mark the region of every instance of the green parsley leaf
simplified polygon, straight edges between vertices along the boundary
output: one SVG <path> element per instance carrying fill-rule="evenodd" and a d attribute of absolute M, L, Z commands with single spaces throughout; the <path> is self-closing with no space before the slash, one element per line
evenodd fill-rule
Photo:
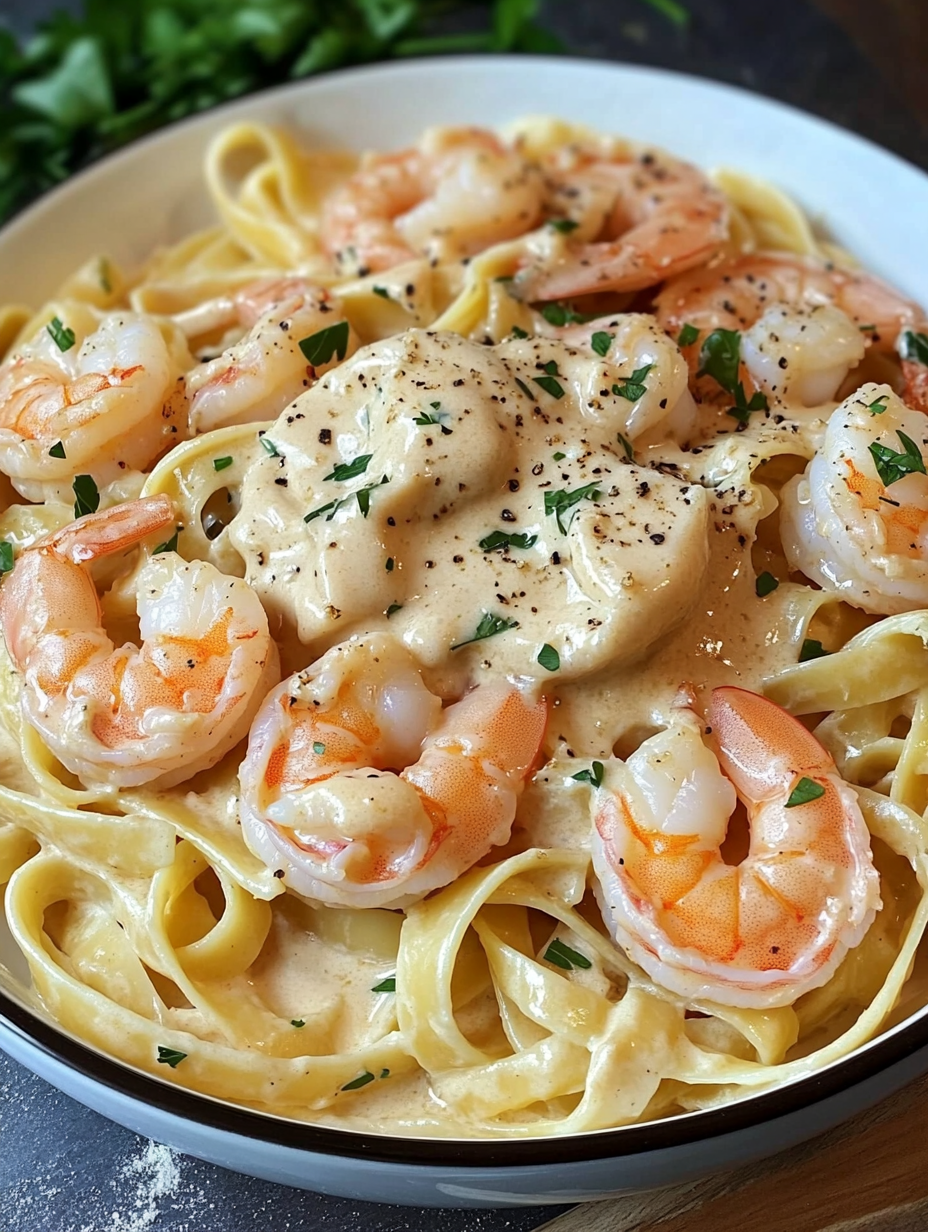
<path fill-rule="evenodd" d="M 343 1091 L 353 1091 L 361 1088 L 375 1080 L 374 1074 L 368 1071 L 364 1071 L 361 1075 L 347 1083 L 340 1089 Z"/>
<path fill-rule="evenodd" d="M 315 741 L 312 746 L 314 755 L 321 756 L 325 753 L 325 744 L 321 742 Z"/>
<path fill-rule="evenodd" d="M 530 535 L 526 533 L 511 533 L 495 530 L 479 541 L 480 548 L 486 553 L 501 549 L 507 550 L 511 548 L 526 550 L 532 547 L 537 542 L 537 535 Z"/>
<path fill-rule="evenodd" d="M 925 464 L 919 447 L 902 430 L 897 430 L 897 436 L 903 446 L 903 452 L 897 452 L 877 442 L 870 443 L 869 449 L 881 481 L 887 487 L 900 480 L 906 475 L 914 473 L 926 474 Z"/>
<path fill-rule="evenodd" d="M 0 542 L 0 575 L 11 571 L 14 565 L 14 544 L 6 539 Z"/>
<path fill-rule="evenodd" d="M 924 365 L 928 366 L 928 334 L 907 330 L 902 335 L 900 351 L 901 358 L 914 361 Z"/>
<path fill-rule="evenodd" d="M 532 401 L 536 401 L 535 396 L 526 383 L 516 376 L 514 380 L 519 389 Z"/>
<path fill-rule="evenodd" d="M 808 777 L 802 777 L 793 789 L 786 803 L 785 808 L 793 808 L 818 799 L 825 794 L 824 786 Z"/>
<path fill-rule="evenodd" d="M 563 490 L 545 491 L 544 496 L 544 507 L 546 515 L 555 514 L 558 527 L 562 534 L 567 534 L 573 514 L 565 527 L 563 520 L 563 514 L 585 499 L 594 500 L 599 499 L 602 494 L 595 481 L 572 491 Z"/>
<path fill-rule="evenodd" d="M 373 454 L 358 455 L 351 463 L 338 463 L 331 472 L 323 477 L 324 482 L 332 480 L 339 482 L 346 481 L 365 473 Z"/>
<path fill-rule="evenodd" d="M 740 358 L 740 332 L 720 328 L 712 331 L 704 341 L 700 352 L 697 376 L 709 375 L 727 392 L 734 395 L 737 387 Z"/>
<path fill-rule="evenodd" d="M 379 1076 L 381 1080 L 388 1078 L 390 1075 L 390 1070 L 387 1068 L 383 1068 Z"/>
<path fill-rule="evenodd" d="M 626 457 L 630 461 L 634 461 L 634 451 L 631 443 L 622 433 L 617 433 L 617 440 L 623 447 Z"/>
<path fill-rule="evenodd" d="M 75 333 L 72 329 L 65 327 L 56 315 L 46 327 L 48 332 L 61 352 L 67 352 L 75 345 L 76 337 Z"/>
<path fill-rule="evenodd" d="M 558 400 L 563 397 L 565 392 L 563 388 L 558 381 L 553 375 L 545 375 L 547 376 L 535 377 L 532 379 L 546 392 Z"/>
<path fill-rule="evenodd" d="M 49 456 L 58 459 L 65 459 L 66 455 L 63 442 L 59 440 L 48 451 Z"/>
<path fill-rule="evenodd" d="M 396 978 L 394 974 L 385 978 L 372 988 L 372 991 L 376 993 L 396 992 Z"/>
<path fill-rule="evenodd" d="M 373 293 L 384 299 L 390 300 L 391 296 L 389 290 L 385 287 L 377 285 L 372 286 Z"/>
<path fill-rule="evenodd" d="M 514 325 L 511 330 L 510 337 L 521 340 L 527 339 L 529 336 L 528 332 L 516 325 Z"/>
<path fill-rule="evenodd" d="M 157 1062 L 165 1064 L 174 1069 L 189 1055 L 178 1050 L 158 1045 L 158 1051 Z"/>
<path fill-rule="evenodd" d="M 592 350 L 601 357 L 605 358 L 616 336 L 604 331 L 597 331 L 592 334 L 591 341 Z"/>
<path fill-rule="evenodd" d="M 223 471 L 232 465 L 233 460 L 230 456 L 223 458 L 213 458 L 213 471 Z"/>
<path fill-rule="evenodd" d="M 614 384 L 612 388 L 613 394 L 620 396 L 632 402 L 636 402 L 646 394 L 647 388 L 644 382 L 653 366 L 653 362 L 637 369 L 627 378 L 623 378 L 624 385 Z"/>
<path fill-rule="evenodd" d="M 450 413 L 438 410 L 440 407 L 440 401 L 432 404 L 433 408 L 433 412 L 424 412 L 414 418 L 414 423 L 420 426 L 438 426 L 444 436 L 451 435 L 453 430 L 447 426 L 443 419 L 450 419 Z"/>
<path fill-rule="evenodd" d="M 72 489 L 75 495 L 74 516 L 78 518 L 96 512 L 99 506 L 99 494 L 97 486 L 92 476 L 83 474 L 75 477 L 72 484 Z"/>
<path fill-rule="evenodd" d="M 177 552 L 179 528 L 177 528 L 170 539 L 160 544 L 154 549 L 152 554 L 155 555 L 167 552 Z"/>
<path fill-rule="evenodd" d="M 358 505 L 363 517 L 366 519 L 369 513 L 371 496 L 374 491 L 380 486 L 389 482 L 385 475 L 379 483 L 369 485 L 359 490 L 356 494 Z"/>
<path fill-rule="evenodd" d="M 324 515 L 328 515 L 326 520 L 331 521 L 338 508 L 342 506 L 346 501 L 335 499 L 327 503 L 304 515 L 303 519 L 304 523 L 309 523 Z"/>
<path fill-rule="evenodd" d="M 882 395 L 866 406 L 868 411 L 874 416 L 885 412 L 887 408 L 887 399 L 888 395 Z"/>
<path fill-rule="evenodd" d="M 325 328 L 299 341 L 299 347 L 310 366 L 316 367 L 327 364 L 335 355 L 340 362 L 346 355 L 349 337 L 349 321 L 342 321 Z"/>
<path fill-rule="evenodd" d="M 728 409 L 727 413 L 743 424 L 747 424 L 751 413 L 768 409 L 768 403 L 765 395 L 760 391 L 755 391 L 750 400 L 746 401 L 742 383 L 738 382 L 736 393 L 736 405 Z"/>
<path fill-rule="evenodd" d="M 591 768 L 570 776 L 574 781 L 589 783 L 593 788 L 598 788 L 602 785 L 604 774 L 604 767 L 602 762 L 593 760 Z"/>
<path fill-rule="evenodd" d="M 386 617 L 389 618 L 394 614 L 402 609 L 403 605 L 396 603 L 391 603 L 386 611 Z"/>
<path fill-rule="evenodd" d="M 554 230 L 563 234 L 569 234 L 578 228 L 579 224 L 577 221 L 567 218 L 559 218 L 555 219 L 549 219 L 547 225 Z"/>
<path fill-rule="evenodd" d="M 275 443 L 265 434 L 259 434 L 259 440 L 263 448 L 268 455 L 272 457 L 278 457 L 282 456 L 279 451 Z"/>
<path fill-rule="evenodd" d="M 545 643 L 539 652 L 536 660 L 538 664 L 550 672 L 558 671 L 560 667 L 560 658 L 559 653 L 554 647 L 547 643 Z"/>
<path fill-rule="evenodd" d="M 584 323 L 596 317 L 576 312 L 570 305 L 554 301 L 543 305 L 540 310 L 543 317 L 551 324 L 558 327 L 562 327 L 569 324 Z"/>
<path fill-rule="evenodd" d="M 803 642 L 799 656 L 799 662 L 804 662 L 813 660 L 827 655 L 830 653 L 823 648 L 821 641 L 814 639 L 806 638 Z"/>
<path fill-rule="evenodd" d="M 564 970 L 572 970 L 573 968 L 590 969 L 592 965 L 591 961 L 582 954 L 563 943 L 559 938 L 555 938 L 548 946 L 543 956 L 544 960 Z"/>
<path fill-rule="evenodd" d="M 564 459 L 568 455 L 561 451 L 557 451 L 552 455 L 554 461 L 558 462 Z"/>
<path fill-rule="evenodd" d="M 755 586 L 755 590 L 758 597 L 765 597 L 777 589 L 780 583 L 778 579 L 769 572 L 765 571 L 756 577 Z"/>
<path fill-rule="evenodd" d="M 297 1028 L 301 1028 L 305 1026 L 305 1020 L 299 1019 L 293 1019 L 295 1020 L 290 1020 L 293 1027 Z"/>
<path fill-rule="evenodd" d="M 685 323 L 681 329 L 677 339 L 677 345 L 682 348 L 689 346 L 697 341 L 700 334 L 700 330 L 691 324 Z"/>
<path fill-rule="evenodd" d="M 518 621 L 512 620 L 485 612 L 477 626 L 474 634 L 469 638 L 450 647 L 452 651 L 472 643 L 495 636 L 518 626 Z"/>

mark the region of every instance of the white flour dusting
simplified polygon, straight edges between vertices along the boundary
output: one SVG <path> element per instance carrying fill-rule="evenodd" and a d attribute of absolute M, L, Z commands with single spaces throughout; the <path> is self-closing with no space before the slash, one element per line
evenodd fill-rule
<path fill-rule="evenodd" d="M 140 1155 L 128 1162 L 121 1170 L 119 1178 L 129 1185 L 136 1184 L 133 1195 L 126 1194 L 123 1201 L 123 1211 L 114 1211 L 106 1232 L 146 1232 L 155 1222 L 161 1212 L 157 1200 L 176 1195 L 180 1179 L 180 1172 L 177 1155 L 169 1147 L 148 1141 Z"/>

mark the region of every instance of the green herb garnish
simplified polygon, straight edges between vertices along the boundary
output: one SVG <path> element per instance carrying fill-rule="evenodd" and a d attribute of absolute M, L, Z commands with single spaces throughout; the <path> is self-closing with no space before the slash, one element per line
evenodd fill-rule
<path fill-rule="evenodd" d="M 160 544 L 154 549 L 152 554 L 155 555 L 167 552 L 177 552 L 179 528 L 177 528 L 170 539 Z"/>
<path fill-rule="evenodd" d="M 614 384 L 612 388 L 613 394 L 620 396 L 632 402 L 636 402 L 646 394 L 647 388 L 644 382 L 647 376 L 654 365 L 652 363 L 643 366 L 633 372 L 629 378 L 623 378 L 623 385 Z"/>
<path fill-rule="evenodd" d="M 219 472 L 233 465 L 233 458 L 231 455 L 213 459 L 213 464 L 215 472 Z"/>
<path fill-rule="evenodd" d="M 511 533 L 495 530 L 479 541 L 480 548 L 486 553 L 501 549 L 507 550 L 511 548 L 526 550 L 532 547 L 537 542 L 537 535 L 530 535 L 526 533 Z"/>
<path fill-rule="evenodd" d="M 389 618 L 394 614 L 402 609 L 403 605 L 396 603 L 391 603 L 386 611 L 386 617 Z"/>
<path fill-rule="evenodd" d="M 622 433 L 617 433 L 617 440 L 623 447 L 626 457 L 630 461 L 634 461 L 634 451 L 631 443 Z"/>
<path fill-rule="evenodd" d="M 539 377 L 534 377 L 533 380 L 543 389 L 552 396 L 560 400 L 564 395 L 564 390 L 556 378 L 559 374 L 556 361 L 551 360 L 544 364 L 544 370 L 546 375 Z"/>
<path fill-rule="evenodd" d="M 98 276 L 101 289 L 107 294 L 112 294 L 112 286 L 109 274 L 109 266 L 106 258 L 100 258 L 98 265 Z"/>
<path fill-rule="evenodd" d="M 158 1051 L 157 1062 L 165 1064 L 174 1069 L 189 1055 L 179 1050 L 158 1045 Z"/>
<path fill-rule="evenodd" d="M 735 398 L 735 404 L 727 412 L 743 424 L 748 423 L 751 413 L 768 409 L 768 403 L 765 395 L 757 390 L 748 401 L 742 383 L 738 378 L 740 359 L 740 332 L 721 329 L 716 329 L 707 336 L 700 351 L 698 376 L 709 375 L 727 392 Z"/>
<path fill-rule="evenodd" d="M 61 352 L 66 352 L 74 346 L 76 338 L 75 332 L 71 329 L 64 326 L 60 319 L 56 315 L 46 327 L 48 332 Z"/>
<path fill-rule="evenodd" d="M 907 330 L 902 333 L 902 344 L 900 350 L 901 358 L 914 361 L 924 365 L 928 366 L 928 334 Z"/>
<path fill-rule="evenodd" d="M 810 661 L 830 654 L 824 648 L 821 641 L 815 639 L 807 638 L 803 642 L 799 656 L 799 662 L 803 662 Z"/>
<path fill-rule="evenodd" d="M 793 789 L 786 803 L 785 808 L 793 808 L 818 799 L 825 794 L 824 786 L 807 777 L 802 777 Z"/>
<path fill-rule="evenodd" d="M 269 456 L 274 457 L 278 457 L 282 456 L 279 451 L 275 443 L 265 434 L 259 434 L 259 440 L 262 447 Z"/>
<path fill-rule="evenodd" d="M 778 579 L 768 571 L 765 571 L 756 577 L 755 585 L 755 589 L 757 597 L 765 597 L 777 589 L 780 583 Z"/>
<path fill-rule="evenodd" d="M 887 397 L 889 396 L 884 394 L 879 397 L 865 407 L 873 416 L 884 413 L 887 408 Z"/>
<path fill-rule="evenodd" d="M 348 496 L 330 501 L 306 514 L 303 518 L 304 523 L 309 523 L 325 515 L 325 521 L 332 521 L 338 510 L 350 503 L 350 501 L 356 498 L 361 513 L 366 519 L 369 513 L 371 494 L 378 487 L 389 482 L 388 477 L 384 476 L 378 483 L 369 485 Z"/>
<path fill-rule="evenodd" d="M 560 658 L 559 653 L 554 647 L 549 644 L 545 643 L 540 650 L 536 660 L 538 664 L 550 672 L 558 671 L 560 667 Z"/>
<path fill-rule="evenodd" d="M 514 380 L 519 389 L 533 402 L 536 400 L 533 393 L 526 383 L 516 376 Z"/>
<path fill-rule="evenodd" d="M 343 1091 L 351 1091 L 359 1089 L 363 1087 L 371 1082 L 375 1081 L 375 1075 L 369 1071 L 365 1071 L 360 1075 L 340 1088 Z"/>
<path fill-rule="evenodd" d="M 439 400 L 430 404 L 432 408 L 432 412 L 423 412 L 418 416 L 414 417 L 414 422 L 420 426 L 438 426 L 443 435 L 451 435 L 453 430 L 446 425 L 443 419 L 450 419 L 450 414 L 441 410 L 441 404 Z"/>
<path fill-rule="evenodd" d="M 368 517 L 370 506 L 371 494 L 380 486 L 389 482 L 385 475 L 379 483 L 370 485 L 359 490 L 356 494 L 358 506 L 364 518 Z"/>
<path fill-rule="evenodd" d="M 0 575 L 11 571 L 14 565 L 14 548 L 12 542 L 5 540 L 0 541 Z"/>
<path fill-rule="evenodd" d="M 575 968 L 588 969 L 592 967 L 591 961 L 582 954 L 568 946 L 556 937 L 549 945 L 543 955 L 544 960 L 564 970 L 571 970 Z"/>
<path fill-rule="evenodd" d="M 485 612 L 477 626 L 474 634 L 465 640 L 450 647 L 452 651 L 472 643 L 492 637 L 518 626 L 518 621 L 512 620 Z"/>
<path fill-rule="evenodd" d="M 529 335 L 528 332 L 516 325 L 514 325 L 511 330 L 510 337 L 520 340 L 528 339 Z"/>
<path fill-rule="evenodd" d="M 561 451 L 556 451 L 552 456 L 554 461 L 558 462 L 564 459 L 568 455 Z"/>
<path fill-rule="evenodd" d="M 601 357 L 605 358 L 608 353 L 614 339 L 615 335 L 609 333 L 604 331 L 595 331 L 591 338 L 591 346 L 594 352 Z"/>
<path fill-rule="evenodd" d="M 386 287 L 375 285 L 372 288 L 373 293 L 384 299 L 390 300 L 391 296 L 389 291 Z"/>
<path fill-rule="evenodd" d="M 594 760 L 590 769 L 585 770 L 571 776 L 574 781 L 589 783 L 593 788 L 599 788 L 603 782 L 604 772 L 603 762 Z"/>
<path fill-rule="evenodd" d="M 553 513 L 555 514 L 558 527 L 563 535 L 568 532 L 573 516 L 565 527 L 563 520 L 563 514 L 585 499 L 594 500 L 599 499 L 602 494 L 596 482 L 592 482 L 572 491 L 563 490 L 549 491 L 544 492 L 544 507 L 546 515 Z"/>
<path fill-rule="evenodd" d="M 299 347 L 310 366 L 316 367 L 327 364 L 335 355 L 340 362 L 346 355 L 349 336 L 349 321 L 342 321 L 325 328 L 299 341 Z"/>
<path fill-rule="evenodd" d="M 63 442 L 59 440 L 48 451 L 49 456 L 58 459 L 65 459 L 66 455 Z"/>
<path fill-rule="evenodd" d="M 372 988 L 372 991 L 376 993 L 396 992 L 396 978 L 394 974 L 385 978 Z"/>
<path fill-rule="evenodd" d="M 290 1020 L 292 1026 L 296 1028 L 301 1028 L 305 1026 L 305 1020 L 299 1019 Z"/>
<path fill-rule="evenodd" d="M 551 324 L 558 327 L 562 327 L 571 324 L 586 322 L 596 317 L 579 313 L 568 305 L 554 301 L 543 305 L 540 310 L 543 317 Z"/>
<path fill-rule="evenodd" d="M 323 477 L 323 481 L 333 481 L 341 482 L 349 480 L 365 473 L 373 454 L 357 456 L 352 462 L 336 464 L 333 470 Z"/>
<path fill-rule="evenodd" d="M 877 442 L 870 443 L 869 449 L 881 481 L 886 488 L 909 474 L 916 473 L 926 474 L 925 464 L 919 448 L 903 431 L 897 430 L 897 435 L 903 447 L 903 452 L 897 452 Z"/>
<path fill-rule="evenodd" d="M 560 218 L 556 219 L 549 219 L 547 225 L 554 230 L 563 234 L 569 234 L 578 228 L 579 224 L 577 221 L 567 218 Z"/>
<path fill-rule="evenodd" d="M 677 339 L 677 345 L 682 348 L 686 347 L 695 343 L 698 339 L 700 334 L 700 330 L 691 324 L 687 323 L 682 327 Z"/>
<path fill-rule="evenodd" d="M 99 506 L 99 494 L 97 486 L 92 476 L 83 474 L 75 477 L 72 484 L 72 489 L 75 495 L 74 514 L 76 518 L 96 512 Z"/>
<path fill-rule="evenodd" d="M 324 743 L 315 740 L 312 747 L 314 755 L 321 756 L 325 753 L 326 747 Z"/>

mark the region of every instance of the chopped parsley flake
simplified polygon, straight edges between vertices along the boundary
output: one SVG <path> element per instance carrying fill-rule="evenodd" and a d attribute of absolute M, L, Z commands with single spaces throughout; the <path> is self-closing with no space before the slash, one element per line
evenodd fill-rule
<path fill-rule="evenodd" d="M 318 756 L 322 756 L 325 752 L 326 747 L 324 743 L 317 741 L 313 743 L 313 753 Z"/>
<path fill-rule="evenodd" d="M 887 408 L 887 397 L 889 396 L 884 394 L 879 397 L 869 404 L 866 409 L 874 416 L 885 412 Z"/>
<path fill-rule="evenodd" d="M 452 651 L 472 643 L 495 636 L 518 626 L 518 621 L 512 620 L 485 612 L 477 626 L 474 634 L 469 638 L 450 647 Z"/>
<path fill-rule="evenodd" d="M 815 639 L 807 638 L 803 642 L 799 656 L 799 662 L 803 662 L 810 661 L 830 654 L 824 648 L 821 641 Z"/>
<path fill-rule="evenodd" d="M 634 451 L 631 443 L 622 433 L 617 433 L 617 440 L 623 447 L 626 457 L 630 461 L 634 461 Z"/>
<path fill-rule="evenodd" d="M 585 499 L 595 500 L 600 498 L 602 494 L 595 481 L 572 491 L 563 490 L 549 491 L 544 492 L 544 506 L 546 515 L 555 514 L 558 527 L 562 534 L 567 534 L 573 517 L 564 526 L 563 514 Z"/>
<path fill-rule="evenodd" d="M 545 643 L 540 650 L 536 660 L 538 664 L 550 672 L 554 672 L 560 669 L 560 657 L 558 652 L 554 647 L 549 644 Z"/>
<path fill-rule="evenodd" d="M 535 401 L 535 397 L 528 385 L 516 376 L 514 379 L 517 386 L 530 400 Z"/>
<path fill-rule="evenodd" d="M 275 443 L 264 433 L 259 436 L 260 443 L 267 454 L 272 457 L 280 457 L 281 455 Z"/>
<path fill-rule="evenodd" d="M 453 430 L 444 422 L 452 417 L 449 413 L 441 410 L 441 402 L 434 402 L 430 404 L 432 408 L 432 412 L 424 412 L 414 418 L 414 422 L 420 426 L 438 426 L 444 436 L 451 435 Z"/>
<path fill-rule="evenodd" d="M 495 530 L 479 541 L 480 548 L 486 553 L 501 549 L 507 550 L 511 548 L 526 550 L 532 547 L 537 542 L 537 535 L 530 535 L 526 533 L 511 533 Z"/>
<path fill-rule="evenodd" d="M 160 544 L 154 549 L 152 554 L 155 555 L 167 552 L 177 552 L 179 528 L 176 528 L 172 537 L 167 541 Z"/>
<path fill-rule="evenodd" d="M 723 389 L 734 397 L 736 404 L 728 409 L 728 413 L 744 425 L 748 423 L 751 413 L 768 409 L 768 403 L 764 394 L 757 390 L 748 401 L 742 383 L 738 378 L 740 359 L 740 332 L 721 329 L 716 329 L 707 336 L 701 348 L 697 376 L 707 375 L 713 378 Z"/>
<path fill-rule="evenodd" d="M 558 462 L 564 459 L 567 455 L 563 451 L 558 451 L 553 454 L 553 460 Z"/>
<path fill-rule="evenodd" d="M 376 993 L 396 992 L 396 978 L 394 974 L 385 978 L 372 988 L 372 991 Z"/>
<path fill-rule="evenodd" d="M 756 578 L 755 585 L 755 590 L 758 597 L 765 597 L 777 589 L 780 583 L 778 579 L 768 571 L 764 571 Z"/>
<path fill-rule="evenodd" d="M 66 455 L 63 442 L 59 440 L 48 451 L 49 456 L 58 459 L 65 459 Z"/>
<path fill-rule="evenodd" d="M 84 474 L 75 477 L 72 484 L 72 489 L 75 496 L 74 514 L 76 518 L 96 512 L 99 506 L 99 494 L 97 486 L 92 476 Z"/>
<path fill-rule="evenodd" d="M 158 1045 L 158 1051 L 157 1062 L 165 1064 L 174 1069 L 189 1055 L 179 1050 Z"/>
<path fill-rule="evenodd" d="M 373 293 L 378 296 L 385 299 L 390 300 L 391 296 L 389 291 L 385 286 L 374 285 L 372 288 Z"/>
<path fill-rule="evenodd" d="M 560 233 L 565 234 L 569 234 L 578 228 L 579 224 L 577 221 L 568 218 L 548 219 L 548 226 Z"/>
<path fill-rule="evenodd" d="M 12 542 L 4 540 L 0 542 L 0 575 L 9 572 L 14 567 L 14 548 Z"/>
<path fill-rule="evenodd" d="M 386 609 L 386 617 L 389 618 L 394 614 L 402 609 L 402 605 L 397 603 L 393 603 Z"/>
<path fill-rule="evenodd" d="M 928 335 L 910 330 L 905 330 L 902 336 L 900 351 L 901 357 L 928 366 Z"/>
<path fill-rule="evenodd" d="M 897 435 L 903 447 L 903 452 L 897 452 L 877 442 L 870 443 L 869 449 L 881 481 L 887 487 L 898 481 L 908 474 L 917 473 L 926 474 L 925 464 L 920 450 L 916 443 L 901 430 L 897 430 Z"/>
<path fill-rule="evenodd" d="M 233 456 L 224 456 L 213 460 L 214 471 L 219 472 L 232 466 L 233 464 Z"/>
<path fill-rule="evenodd" d="M 563 397 L 565 392 L 563 388 L 554 375 L 550 374 L 540 377 L 534 377 L 533 380 L 546 392 L 554 398 L 559 399 Z M 556 367 L 552 360 L 552 365 L 546 365 Z"/>
<path fill-rule="evenodd" d="M 786 803 L 785 808 L 793 808 L 818 799 L 825 794 L 824 786 L 807 777 L 802 777 L 793 789 Z"/>
<path fill-rule="evenodd" d="M 591 338 L 591 346 L 594 352 L 601 357 L 606 357 L 613 342 L 615 335 L 609 333 L 604 331 L 595 331 Z"/>
<path fill-rule="evenodd" d="M 529 336 L 528 332 L 516 325 L 514 325 L 511 330 L 510 337 L 521 340 L 527 339 Z"/>
<path fill-rule="evenodd" d="M 351 463 L 338 463 L 331 472 L 323 477 L 324 481 L 333 480 L 339 482 L 346 481 L 365 473 L 373 454 L 358 455 Z"/>
<path fill-rule="evenodd" d="M 636 402 L 646 394 L 647 388 L 644 382 L 654 365 L 650 363 L 635 370 L 629 378 L 623 378 L 623 385 L 614 384 L 612 388 L 613 394 L 620 396 L 632 402 Z"/>
<path fill-rule="evenodd" d="M 353 1091 L 361 1088 L 375 1080 L 375 1075 L 368 1071 L 364 1071 L 361 1075 L 342 1086 L 341 1091 Z"/>
<path fill-rule="evenodd" d="M 604 767 L 601 761 L 594 760 L 590 769 L 585 770 L 571 776 L 574 781 L 588 783 L 595 788 L 599 788 L 603 782 L 604 772 Z"/>
<path fill-rule="evenodd" d="M 289 1021 L 291 1021 L 291 1025 L 296 1028 L 301 1028 L 305 1026 L 305 1020 L 299 1019 L 294 1019 Z"/>
<path fill-rule="evenodd" d="M 571 970 L 575 968 L 588 969 L 592 968 L 592 963 L 587 957 L 568 946 L 556 937 L 548 946 L 543 956 L 544 960 L 564 970 Z"/>
<path fill-rule="evenodd" d="M 551 324 L 558 327 L 562 327 L 570 324 L 583 323 L 596 318 L 575 311 L 571 306 L 559 302 L 553 301 L 542 306 L 540 310 L 543 317 Z"/>
<path fill-rule="evenodd" d="M 691 324 L 687 323 L 683 325 L 677 340 L 677 345 L 682 348 L 691 345 L 697 341 L 700 334 L 700 330 Z"/>
<path fill-rule="evenodd" d="M 334 354 L 340 362 L 346 355 L 349 336 L 349 321 L 342 321 L 327 327 L 299 341 L 299 347 L 307 361 L 314 368 L 330 362 Z"/>
<path fill-rule="evenodd" d="M 358 506 L 362 514 L 366 519 L 369 513 L 371 496 L 373 491 L 390 481 L 384 475 L 378 483 L 369 485 L 346 497 L 330 501 L 305 515 L 303 519 L 304 523 L 309 523 L 324 515 L 327 522 L 332 521 L 338 510 L 350 503 L 351 499 L 357 499 Z"/>
<path fill-rule="evenodd" d="M 75 344 L 76 336 L 73 330 L 64 326 L 59 317 L 55 316 L 46 328 L 55 343 L 61 352 L 68 352 Z"/>

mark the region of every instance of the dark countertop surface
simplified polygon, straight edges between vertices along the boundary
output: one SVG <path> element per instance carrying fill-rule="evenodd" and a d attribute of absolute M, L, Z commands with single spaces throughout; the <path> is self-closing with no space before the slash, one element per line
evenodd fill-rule
<path fill-rule="evenodd" d="M 154 1145 L 75 1103 L 0 1053 L 0 1232 L 308 1232 L 414 1232 L 528 1232 L 556 1214 L 553 1209 L 502 1211 L 425 1211 L 342 1201 L 243 1177 Z M 665 67 L 731 82 L 780 99 L 849 127 L 928 168 L 928 90 L 924 90 L 924 46 L 914 22 L 924 0 L 775 0 L 687 0 L 693 23 L 681 32 L 642 0 L 549 0 L 542 8 L 547 22 L 576 54 Z M 59 5 L 56 0 L 0 0 L 0 17 L 19 30 Z"/>

